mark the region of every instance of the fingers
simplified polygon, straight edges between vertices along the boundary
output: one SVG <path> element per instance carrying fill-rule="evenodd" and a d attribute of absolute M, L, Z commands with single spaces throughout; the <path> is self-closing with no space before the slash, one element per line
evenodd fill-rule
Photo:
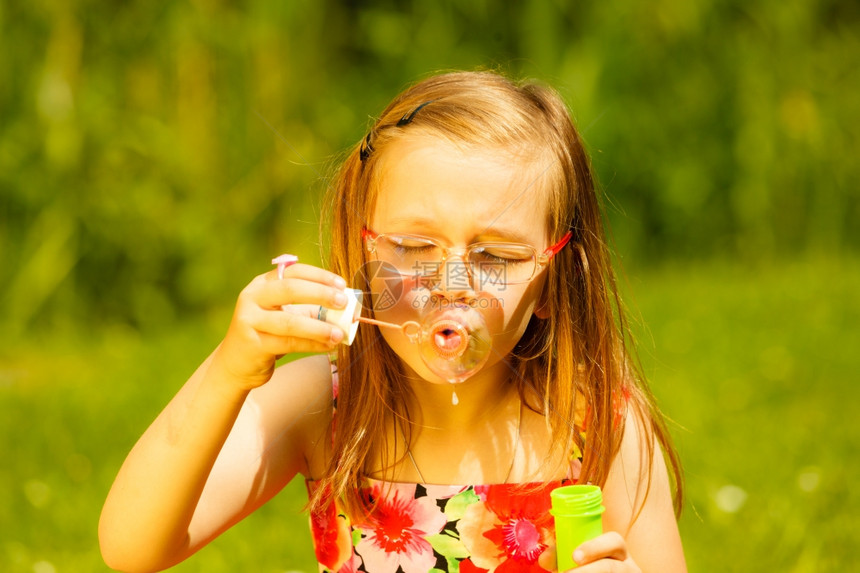
<path fill-rule="evenodd" d="M 331 352 L 337 345 L 343 336 L 342 332 L 333 329 L 327 340 L 316 340 L 300 337 L 286 337 L 267 334 L 261 334 L 261 341 L 271 354 L 278 357 L 298 352 L 313 353 L 324 353 Z"/>
<path fill-rule="evenodd" d="M 278 271 L 272 271 L 255 279 L 246 290 L 246 294 L 253 297 L 256 304 L 265 309 L 278 309 L 285 305 L 294 304 L 312 304 L 334 309 L 344 308 L 348 299 L 344 291 L 346 284 L 344 279 L 333 273 L 319 268 L 301 264 L 294 264 L 284 270 L 283 279 L 278 279 Z"/>
<path fill-rule="evenodd" d="M 317 319 L 321 305 L 334 310 L 345 308 L 348 300 L 345 292 L 346 282 L 335 274 L 320 268 L 288 261 L 283 263 L 276 259 L 279 268 L 255 278 L 240 293 L 228 331 L 217 351 L 217 361 L 229 375 L 245 388 L 252 388 L 264 384 L 270 379 L 278 358 L 286 354 L 330 352 L 345 338 L 342 328 Z"/>
<path fill-rule="evenodd" d="M 608 558 L 623 561 L 627 558 L 627 544 L 624 539 L 620 534 L 614 531 L 610 531 L 580 545 L 573 553 L 573 560 L 582 565 L 600 559 Z"/>
<path fill-rule="evenodd" d="M 257 330 L 278 337 L 288 337 L 316 341 L 322 344 L 331 345 L 339 343 L 343 338 L 344 333 L 340 328 L 317 319 L 316 315 L 319 307 L 314 305 L 297 305 L 286 310 L 260 310 L 254 321 Z"/>
<path fill-rule="evenodd" d="M 580 545 L 573 553 L 573 559 L 577 567 L 564 573 L 637 573 L 641 573 L 633 561 L 629 556 L 624 538 L 616 532 L 608 532 Z M 556 546 L 549 545 L 539 557 L 538 564 L 548 571 L 556 571 Z"/>
<path fill-rule="evenodd" d="M 607 558 L 622 561 L 628 558 L 628 553 L 625 540 L 618 532 L 610 531 L 580 545 L 574 552 L 573 558 L 575 562 L 581 565 L 587 563 L 603 558 Z"/>
<path fill-rule="evenodd" d="M 331 309 L 341 309 L 346 307 L 347 295 L 342 287 L 346 282 L 332 273 L 306 265 L 295 264 L 284 270 L 284 279 L 278 279 L 275 271 L 256 277 L 240 294 L 233 323 L 238 332 L 244 332 L 253 338 L 253 332 L 259 336 L 268 335 L 282 338 L 279 344 L 267 343 L 265 349 L 276 354 L 314 351 L 310 348 L 296 348 L 297 341 L 313 341 L 328 345 L 323 351 L 329 350 L 343 339 L 343 331 L 337 327 L 317 319 L 321 305 Z"/>
<path fill-rule="evenodd" d="M 280 278 L 278 269 L 274 269 L 264 275 L 267 281 L 274 281 L 292 278 L 298 278 L 332 286 L 341 289 L 345 288 L 347 284 L 343 278 L 336 274 L 321 268 L 310 265 L 300 263 L 296 263 L 284 269 Z"/>
<path fill-rule="evenodd" d="M 571 571 L 586 573 L 620 573 L 624 572 L 631 573 L 641 573 L 641 571 L 630 556 L 624 538 L 616 532 L 607 532 L 579 546 L 573 553 L 573 558 L 578 567 Z"/>

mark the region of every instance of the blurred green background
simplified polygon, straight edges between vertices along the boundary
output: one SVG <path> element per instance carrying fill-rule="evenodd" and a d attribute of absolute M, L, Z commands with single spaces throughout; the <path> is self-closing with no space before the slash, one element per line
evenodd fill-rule
<path fill-rule="evenodd" d="M 118 2 L 14 0 L 0 3 L 0 344 L 0 571 L 45 573 L 106 570 L 97 552 L 96 525 L 101 504 L 120 463 L 134 441 L 224 333 L 237 292 L 283 250 L 320 262 L 320 195 L 341 152 L 362 137 L 372 117 L 404 86 L 437 70 L 488 67 L 543 80 L 561 90 L 588 142 L 603 189 L 644 368 L 671 423 L 687 472 L 688 501 L 680 524 L 691 571 L 844 571 L 856 566 L 860 426 L 856 422 L 860 336 L 860 201 L 857 127 L 860 123 L 860 6 L 857 2 L 803 0 L 604 2 L 379 1 Z M 180 571 L 312 571 L 314 566 L 303 506 L 303 485 L 296 482 L 267 506 L 175 570 Z"/>

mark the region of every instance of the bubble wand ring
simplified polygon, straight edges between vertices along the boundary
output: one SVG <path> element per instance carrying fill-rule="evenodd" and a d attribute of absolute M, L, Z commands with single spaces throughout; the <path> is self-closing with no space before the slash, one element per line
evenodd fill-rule
<path fill-rule="evenodd" d="M 401 330 L 411 343 L 417 343 L 420 337 L 421 327 L 419 323 L 415 321 L 407 321 L 401 324 L 397 324 L 364 317 L 358 317 L 357 320 L 362 323 L 371 324 L 376 326 Z"/>

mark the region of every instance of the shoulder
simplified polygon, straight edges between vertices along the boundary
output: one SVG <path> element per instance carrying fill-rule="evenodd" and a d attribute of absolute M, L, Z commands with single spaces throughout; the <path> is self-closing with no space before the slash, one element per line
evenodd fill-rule
<path fill-rule="evenodd" d="M 249 395 L 267 409 L 283 408 L 292 413 L 298 413 L 302 417 L 311 416 L 318 407 L 330 406 L 332 395 L 332 367 L 326 355 L 312 355 L 289 362 L 278 367 L 268 383 L 253 390 Z"/>
<path fill-rule="evenodd" d="M 308 459 L 322 439 L 329 436 L 332 416 L 332 367 L 326 355 L 314 355 L 295 360 L 278 367 L 268 383 L 252 391 L 249 398 L 250 407 L 257 411 L 260 439 L 265 442 L 265 447 L 272 457 L 290 464 L 296 472 L 308 474 Z"/>
<path fill-rule="evenodd" d="M 319 399 L 325 397 L 330 401 L 332 394 L 332 364 L 325 354 L 316 354 L 297 359 L 279 366 L 275 371 L 270 381 L 256 390 L 274 396 L 287 396 L 302 401 Z"/>

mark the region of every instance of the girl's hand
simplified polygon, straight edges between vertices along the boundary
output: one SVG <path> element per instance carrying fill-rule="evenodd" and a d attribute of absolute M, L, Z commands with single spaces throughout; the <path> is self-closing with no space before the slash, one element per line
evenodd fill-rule
<path fill-rule="evenodd" d="M 600 572 L 613 573 L 641 573 L 641 570 L 629 555 L 625 539 L 618 532 L 610 531 L 580 545 L 573 553 L 573 558 L 579 567 L 570 570 L 571 573 L 596 573 Z"/>
<path fill-rule="evenodd" d="M 277 270 L 256 277 L 241 291 L 227 334 L 213 356 L 213 366 L 219 367 L 243 388 L 248 390 L 266 383 L 273 374 L 276 360 L 286 354 L 301 352 L 317 353 L 330 351 L 343 339 L 343 333 L 339 328 L 316 319 L 320 306 L 335 309 L 345 308 L 347 299 L 344 290 L 346 286 L 344 279 L 326 270 L 303 264 L 293 264 L 283 270 L 283 278 L 279 279 Z"/>

